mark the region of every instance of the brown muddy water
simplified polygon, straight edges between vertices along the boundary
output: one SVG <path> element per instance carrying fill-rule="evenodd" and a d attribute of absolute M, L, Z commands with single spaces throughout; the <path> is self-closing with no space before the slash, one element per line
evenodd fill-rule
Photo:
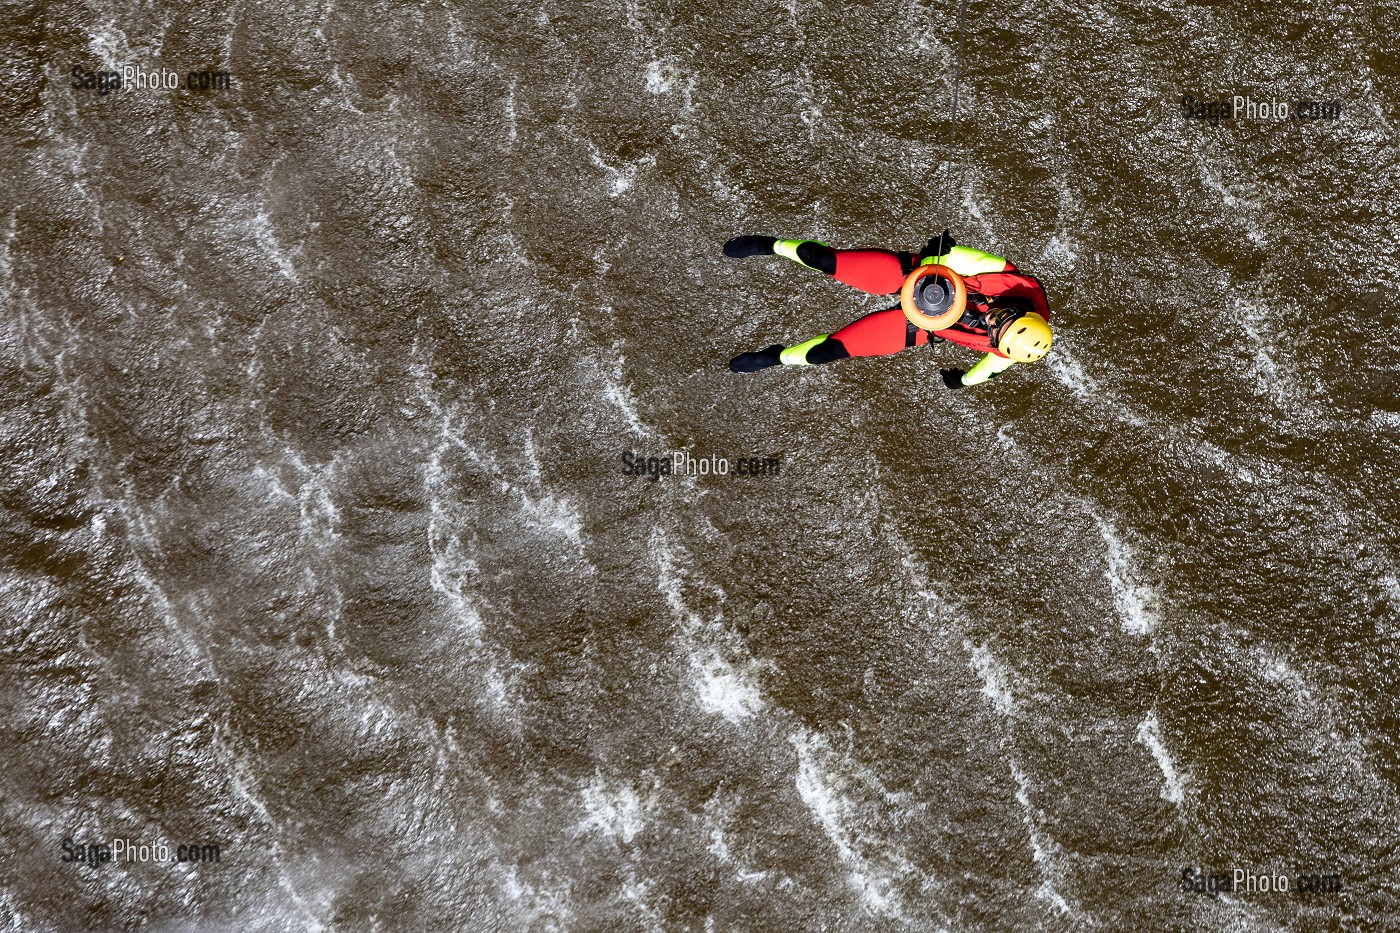
<path fill-rule="evenodd" d="M 1395 323 L 1400 12 L 1394 3 L 970 3 L 954 193 L 943 197 L 956 11 L 951 0 L 385 4 L 11 4 L 0 19 L 4 200 L 0 204 L 0 406 L 3 654 L 0 658 L 0 928 L 9 931 L 659 931 L 1382 930 L 1398 928 L 1400 626 L 1400 341 Z M 937 369 L 976 360 L 950 344 L 813 368 L 730 374 L 732 354 L 830 331 L 883 304 L 781 259 L 724 260 L 719 245 L 738 232 L 915 250 L 946 224 L 960 241 L 1007 257 L 1045 283 L 1058 331 L 1051 358 L 962 393 L 943 390 Z M 676 454 L 735 467 L 726 475 L 633 475 L 625 463 Z M 1182 96 L 1255 105 L 1237 119 L 1185 118 Z M 177 87 L 107 86 L 124 66 L 171 76 Z M 1337 102 L 1321 119 L 1279 119 L 1272 103 Z M 750 457 L 781 466 L 739 476 Z"/>

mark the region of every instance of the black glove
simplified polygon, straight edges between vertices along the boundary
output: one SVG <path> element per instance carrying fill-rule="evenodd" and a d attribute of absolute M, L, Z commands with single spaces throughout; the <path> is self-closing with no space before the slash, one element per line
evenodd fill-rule
<path fill-rule="evenodd" d="M 944 369 L 939 371 L 945 386 L 949 389 L 959 389 L 964 388 L 962 381 L 965 371 L 960 369 Z"/>
<path fill-rule="evenodd" d="M 930 238 L 924 252 L 925 257 L 943 256 L 957 244 L 946 227 L 941 236 Z"/>

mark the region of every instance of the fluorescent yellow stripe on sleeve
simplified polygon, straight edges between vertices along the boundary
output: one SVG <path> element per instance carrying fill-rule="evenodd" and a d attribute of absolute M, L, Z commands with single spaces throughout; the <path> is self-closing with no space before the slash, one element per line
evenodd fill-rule
<path fill-rule="evenodd" d="M 927 257 L 921 261 L 921 265 L 935 263 L 945 265 L 962 275 L 974 275 L 1005 271 L 1007 261 L 1002 258 L 983 251 L 961 246 L 954 246 L 946 255 L 937 257 Z"/>
<path fill-rule="evenodd" d="M 967 386 L 979 384 L 1004 371 L 1015 365 L 1015 361 L 992 353 L 988 353 L 962 377 L 962 385 Z"/>

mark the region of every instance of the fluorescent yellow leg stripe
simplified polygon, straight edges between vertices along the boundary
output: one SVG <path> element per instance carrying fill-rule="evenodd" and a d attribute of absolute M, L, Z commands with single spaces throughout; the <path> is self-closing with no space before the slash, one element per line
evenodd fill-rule
<path fill-rule="evenodd" d="M 1015 365 L 1015 361 L 992 353 L 988 353 L 962 377 L 962 385 L 967 386 L 979 384 L 1004 371 Z"/>
<path fill-rule="evenodd" d="M 783 350 L 779 356 L 783 365 L 810 365 L 806 359 L 807 353 L 817 345 L 826 340 L 829 335 L 823 334 L 812 338 L 804 343 Z"/>
<path fill-rule="evenodd" d="M 928 257 L 922 260 L 921 264 L 940 264 L 948 266 L 961 275 L 974 275 L 1005 271 L 1006 261 L 1002 258 L 983 251 L 961 246 L 954 246 L 946 255 L 938 257 Z"/>
<path fill-rule="evenodd" d="M 773 252 L 778 255 L 789 259 L 807 267 L 811 268 L 798 257 L 797 250 L 800 245 L 805 242 L 815 242 L 820 243 L 820 241 L 812 241 L 801 239 L 789 239 L 787 240 L 778 240 L 773 247 Z"/>

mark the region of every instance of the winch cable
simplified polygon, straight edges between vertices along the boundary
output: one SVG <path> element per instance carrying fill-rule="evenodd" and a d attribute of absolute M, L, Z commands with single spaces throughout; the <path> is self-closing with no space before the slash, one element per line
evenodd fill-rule
<path fill-rule="evenodd" d="M 956 29 L 957 34 L 952 91 L 951 111 L 949 123 L 949 136 L 945 154 L 947 163 L 946 178 L 943 197 L 945 216 L 960 220 L 960 212 L 955 209 L 952 199 L 956 191 L 955 178 L 959 166 L 956 133 L 960 96 L 960 84 L 962 73 L 964 46 L 964 29 L 968 4 L 968 0 L 960 0 Z M 940 239 L 940 255 L 946 254 Z M 945 220 L 945 228 L 950 226 Z"/>

